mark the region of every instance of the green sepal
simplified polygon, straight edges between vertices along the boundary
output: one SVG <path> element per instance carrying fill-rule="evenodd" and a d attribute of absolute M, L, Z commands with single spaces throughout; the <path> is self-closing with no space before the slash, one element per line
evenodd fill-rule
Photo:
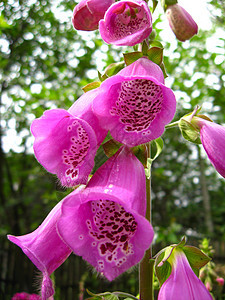
<path fill-rule="evenodd" d="M 155 269 L 156 275 L 159 281 L 160 285 L 160 286 L 167 280 L 171 273 L 172 269 L 172 268 L 169 262 L 167 261 L 168 257 L 168 255 L 166 258 L 166 253 L 170 252 L 174 249 L 171 247 L 165 247 L 157 256 L 155 262 Z M 163 260 L 165 256 L 165 261 L 163 261 Z"/>
<path fill-rule="evenodd" d="M 182 118 L 181 118 L 179 122 L 179 126 L 181 133 L 184 138 L 185 139 L 193 143 L 197 144 L 201 144 L 200 136 L 199 131 L 199 129 L 188 121 L 186 119 Z"/>
<path fill-rule="evenodd" d="M 154 41 L 150 41 L 150 45 L 153 47 L 156 47 L 164 49 L 164 48 L 161 42 L 153 40 Z"/>
<path fill-rule="evenodd" d="M 82 89 L 85 93 L 91 90 L 98 88 L 101 84 L 101 82 L 97 81 L 90 83 L 83 87 Z"/>
<path fill-rule="evenodd" d="M 142 53 L 145 57 L 147 54 L 148 50 L 148 46 L 146 41 L 144 40 L 142 44 Z"/>
<path fill-rule="evenodd" d="M 107 78 L 117 74 L 120 70 L 122 70 L 125 66 L 124 62 L 119 62 L 117 63 L 113 63 L 106 67 L 104 74 L 102 75 L 103 77 L 107 76 Z"/>
<path fill-rule="evenodd" d="M 147 165 L 147 158 L 148 154 L 147 147 L 145 144 L 143 144 L 132 148 L 132 151 L 134 154 L 139 160 L 143 165 L 146 169 Z"/>
<path fill-rule="evenodd" d="M 163 147 L 163 140 L 161 138 L 157 138 L 159 139 L 156 139 L 152 141 L 151 140 L 151 145 L 154 144 L 156 148 L 156 151 L 153 152 L 153 157 L 147 158 L 147 167 L 145 169 L 145 174 L 147 178 L 150 178 L 151 174 L 151 166 L 153 161 L 161 154 Z"/>
<path fill-rule="evenodd" d="M 165 79 L 166 77 L 167 79 L 168 75 L 166 71 L 166 69 L 163 61 L 160 65 L 159 65 L 163 73 Z"/>
<path fill-rule="evenodd" d="M 126 297 L 127 298 L 123 300 L 137 300 L 139 299 L 130 294 L 123 292 L 117 292 L 119 291 L 113 292 L 107 292 L 95 294 L 91 292 L 87 289 L 87 293 L 93 297 L 85 299 L 88 300 L 119 300 L 119 297 L 124 298 Z"/>
<path fill-rule="evenodd" d="M 153 147 L 150 149 L 154 150 L 152 151 L 153 153 L 153 157 L 148 159 L 149 161 L 149 163 L 153 164 L 152 163 L 161 153 L 163 149 L 163 145 L 164 145 L 162 138 L 160 138 L 160 137 L 156 139 L 151 142 L 151 145 L 155 145 L 155 152 L 154 149 L 152 149 Z"/>
<path fill-rule="evenodd" d="M 186 237 L 184 236 L 181 241 L 181 242 L 175 245 L 172 245 L 176 247 L 174 248 L 182 248 L 182 250 L 186 243 Z"/>
<path fill-rule="evenodd" d="M 91 296 L 94 296 L 90 298 L 85 299 L 88 300 L 119 300 L 119 299 L 115 294 L 108 292 L 107 292 L 96 294 L 93 293 L 88 290 L 87 289 L 87 293 Z"/>
<path fill-rule="evenodd" d="M 109 159 L 112 156 L 118 151 L 122 144 L 118 142 L 113 139 L 111 139 L 106 142 L 102 144 L 102 145 L 104 152 Z"/>
<path fill-rule="evenodd" d="M 157 47 L 152 47 L 147 51 L 147 55 L 150 60 L 160 66 L 163 61 L 163 48 Z"/>
<path fill-rule="evenodd" d="M 166 10 L 168 7 L 168 6 L 173 5 L 178 3 L 178 1 L 176 0 L 161 0 L 161 4 L 165 12 Z"/>
<path fill-rule="evenodd" d="M 184 246 L 183 249 L 182 249 L 186 256 L 189 262 L 189 263 L 193 270 L 195 269 L 199 269 L 201 268 L 209 262 L 212 259 L 200 250 L 200 249 L 193 246 Z"/>
<path fill-rule="evenodd" d="M 124 60 L 127 66 L 138 60 L 139 58 L 143 57 L 143 53 L 139 51 L 135 51 L 137 52 L 125 53 L 123 54 L 124 58 Z"/>
<path fill-rule="evenodd" d="M 154 12 L 158 4 L 158 0 L 152 0 L 153 4 L 152 13 Z"/>

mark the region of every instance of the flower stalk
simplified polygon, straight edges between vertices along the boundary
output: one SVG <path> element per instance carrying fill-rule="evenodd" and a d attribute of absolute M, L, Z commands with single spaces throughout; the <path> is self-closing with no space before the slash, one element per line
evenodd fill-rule
<path fill-rule="evenodd" d="M 139 299 L 142 300 L 152 300 L 154 299 L 153 294 L 153 274 L 154 260 L 150 258 L 152 258 L 152 246 L 150 246 L 150 248 L 146 250 L 145 254 L 139 266 L 139 292 L 140 296 Z M 147 205 L 146 214 L 146 218 L 151 224 L 151 172 L 149 169 L 149 176 L 146 176 L 146 197 Z M 151 143 L 147 143 L 148 158 L 150 158 L 151 154 Z"/>

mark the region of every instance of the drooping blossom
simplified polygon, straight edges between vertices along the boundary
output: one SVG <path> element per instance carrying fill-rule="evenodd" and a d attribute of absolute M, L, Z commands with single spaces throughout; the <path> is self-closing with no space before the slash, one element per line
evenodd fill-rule
<path fill-rule="evenodd" d="M 192 119 L 192 123 L 200 128 L 200 138 L 205 151 L 206 151 L 208 158 L 219 174 L 225 178 L 225 146 L 224 148 L 225 142 L 225 127 L 222 126 L 213 122 L 206 120 L 202 118 L 195 117 Z"/>
<path fill-rule="evenodd" d="M 127 148 L 123 148 L 98 169 L 89 182 L 86 188 L 81 192 L 76 190 L 66 197 L 62 206 L 62 214 L 57 225 L 59 233 L 65 241 L 76 254 L 81 256 L 99 272 L 103 274 L 108 280 L 112 280 L 119 275 L 140 261 L 152 242 L 153 236 L 153 230 L 150 224 L 145 218 L 146 202 L 145 179 L 145 174 L 143 166 L 135 156 Z"/>
<path fill-rule="evenodd" d="M 54 109 L 45 111 L 42 117 L 33 121 L 31 127 L 31 131 L 35 138 L 34 145 L 34 152 L 37 159 L 45 168 L 49 172 L 57 175 L 62 185 L 67 186 L 74 186 L 80 184 L 86 184 L 89 175 L 94 165 L 94 159 L 98 145 L 103 141 L 107 133 L 107 131 L 101 128 L 96 117 L 92 112 L 91 106 L 91 102 L 98 92 L 100 90 L 93 90 L 80 97 L 71 108 L 67 111 L 63 109 Z"/>
<path fill-rule="evenodd" d="M 40 226 L 36 230 L 31 233 L 22 236 L 18 236 L 8 235 L 8 239 L 15 244 L 21 248 L 22 250 L 34 264 L 43 274 L 41 289 L 42 300 L 45 300 L 50 297 L 54 294 L 54 289 L 53 284 L 50 278 L 51 273 L 57 269 L 66 259 L 71 253 L 71 249 L 64 243 L 58 234 L 56 228 L 56 224 L 60 216 L 61 212 L 62 201 L 55 206 Z"/>
<path fill-rule="evenodd" d="M 176 109 L 176 102 L 174 94 L 171 89 L 165 86 L 163 73 L 159 66 L 146 58 L 141 58 L 136 61 L 122 70 L 117 74 L 105 80 L 100 88 L 105 91 L 93 100 L 93 110 L 99 119 L 100 123 L 105 129 L 109 130 L 113 138 L 118 141 L 131 147 L 148 142 L 159 137 L 163 134 L 165 126 L 173 119 Z"/>
<path fill-rule="evenodd" d="M 124 0 L 117 2 L 109 7 L 105 14 L 104 19 L 99 22 L 99 28 L 101 36 L 104 41 L 109 44 L 114 44 L 118 46 L 132 46 L 136 44 L 140 43 L 149 36 L 152 30 L 152 18 L 149 7 L 144 0 Z"/>
<path fill-rule="evenodd" d="M 158 300 L 172 300 L 176 299 L 189 300 L 212 300 L 212 297 L 200 279 L 196 276 L 191 267 L 188 261 L 186 256 L 183 251 L 178 249 L 174 249 L 169 261 L 172 267 L 171 273 L 169 277 L 162 285 L 159 291 Z"/>
<path fill-rule="evenodd" d="M 75 7 L 73 12 L 72 21 L 73 25 L 76 30 L 91 31 L 95 30 L 98 28 L 98 24 L 101 19 L 103 19 L 104 15 L 106 11 L 110 6 L 112 4 L 116 1 L 114 0 L 81 0 Z"/>
<path fill-rule="evenodd" d="M 182 7 L 178 4 L 173 4 L 175 5 L 169 5 L 166 11 L 166 15 L 169 22 L 169 24 L 177 39 L 183 42 L 192 38 L 198 31 L 198 27 L 196 23 L 188 12 Z"/>

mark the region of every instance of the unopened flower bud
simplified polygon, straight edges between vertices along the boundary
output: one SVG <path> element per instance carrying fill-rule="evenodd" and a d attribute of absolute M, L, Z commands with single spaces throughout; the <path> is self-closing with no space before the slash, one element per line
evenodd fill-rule
<path fill-rule="evenodd" d="M 176 4 L 168 6 L 166 12 L 167 18 L 169 22 L 169 24 L 172 30 L 176 36 L 178 40 L 183 41 L 181 42 L 191 39 L 198 31 L 198 27 L 196 23 L 191 16 L 184 8 L 177 4 Z"/>

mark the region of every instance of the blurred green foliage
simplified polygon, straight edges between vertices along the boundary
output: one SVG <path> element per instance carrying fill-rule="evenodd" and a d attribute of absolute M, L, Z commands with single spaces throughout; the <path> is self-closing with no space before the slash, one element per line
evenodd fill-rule
<path fill-rule="evenodd" d="M 29 128 L 32 121 L 43 114 L 44 110 L 58 107 L 67 109 L 82 93 L 82 87 L 98 78 L 98 71 L 102 72 L 111 63 L 122 61 L 122 55 L 127 49 L 104 44 L 99 35 L 98 31 L 90 33 L 79 33 L 74 30 L 70 21 L 75 2 L 68 0 L 63 1 L 37 0 L 3 0 L 0 4 L 0 42 L 0 89 L 1 122 L 0 143 L 0 235 L 4 237 L 8 233 L 19 235 L 32 231 L 41 223 L 53 206 L 69 192 L 61 187 L 55 176 L 47 173 L 38 163 L 32 153 L 32 140 Z M 156 233 L 156 242 L 163 246 L 173 243 L 177 243 L 184 234 L 197 240 L 209 234 L 212 239 L 225 240 L 225 203 L 224 199 L 225 181 L 216 172 L 207 159 L 203 151 L 199 151 L 196 145 L 187 143 L 182 137 L 178 128 L 166 130 L 162 137 L 164 141 L 163 153 L 153 162 L 152 177 L 153 201 L 153 223 Z M 166 81 L 176 93 L 178 109 L 174 121 L 192 110 L 197 104 L 202 105 L 202 113 L 207 114 L 214 122 L 225 123 L 225 74 L 225 35 L 218 37 L 217 30 L 225 31 L 225 9 L 224 0 L 220 1 L 211 1 L 208 7 L 212 15 L 212 30 L 202 31 L 189 42 L 166 41 L 161 39 L 161 30 L 157 29 L 163 17 L 159 16 L 156 20 L 156 37 L 165 47 L 164 63 L 169 77 Z M 202 173 L 205 177 L 210 203 L 210 214 L 213 225 L 212 231 L 207 227 L 200 178 Z M 100 165 L 105 158 L 101 148 L 95 165 Z M 204 168 L 200 167 L 200 158 L 204 157 Z M 10 141 L 11 148 L 7 145 Z"/>

